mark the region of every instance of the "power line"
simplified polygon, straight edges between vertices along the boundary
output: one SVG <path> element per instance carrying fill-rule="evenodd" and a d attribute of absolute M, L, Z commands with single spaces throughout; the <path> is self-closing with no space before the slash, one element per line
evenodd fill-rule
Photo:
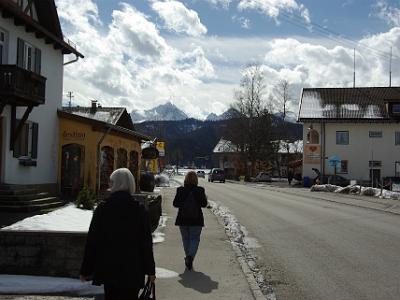
<path fill-rule="evenodd" d="M 381 58 L 388 59 L 391 57 L 400 60 L 400 56 L 394 55 L 389 53 L 369 46 L 357 41 L 352 40 L 336 32 L 326 28 L 314 22 L 307 23 L 302 16 L 295 14 L 289 14 L 281 11 L 280 13 L 285 21 L 291 24 L 306 30 L 310 32 L 318 34 L 323 36 L 330 40 L 334 41 L 343 45 L 350 48 L 354 48 L 354 46 L 368 50 L 374 55 Z"/>

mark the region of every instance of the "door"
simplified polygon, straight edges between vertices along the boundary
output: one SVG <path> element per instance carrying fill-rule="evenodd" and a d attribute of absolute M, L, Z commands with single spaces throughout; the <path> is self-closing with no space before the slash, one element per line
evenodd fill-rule
<path fill-rule="evenodd" d="M 3 178 L 2 174 L 3 174 L 2 170 L 2 166 L 3 150 L 3 126 L 2 128 L 3 121 L 3 117 L 0 117 L 0 183 L 3 183 Z"/>
<path fill-rule="evenodd" d="M 76 196 L 82 188 L 83 182 L 83 176 L 84 146 L 77 144 L 67 144 L 62 147 L 62 154 L 61 177 L 61 190 L 63 195 L 70 196 Z"/>
<path fill-rule="evenodd" d="M 373 188 L 374 187 L 378 187 L 378 183 L 379 185 L 381 181 L 381 170 L 379 169 L 370 169 L 370 180 Z"/>

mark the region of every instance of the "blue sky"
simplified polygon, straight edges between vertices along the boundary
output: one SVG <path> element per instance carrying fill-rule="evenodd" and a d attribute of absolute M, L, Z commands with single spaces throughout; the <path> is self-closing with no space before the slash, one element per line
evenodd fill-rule
<path fill-rule="evenodd" d="M 400 5 L 398 1 L 380 0 L 197 0 L 128 0 L 124 1 L 106 0 L 56 0 L 64 34 L 78 45 L 78 49 L 85 55 L 85 59 L 65 68 L 64 92 L 73 91 L 75 104 L 89 105 L 91 99 L 98 99 L 103 106 L 126 106 L 128 110 L 143 110 L 171 101 L 192 117 L 203 118 L 210 112 L 219 114 L 226 110 L 233 101 L 234 90 L 238 88 L 242 72 L 248 63 L 255 62 L 261 64 L 266 80 L 265 100 L 273 94 L 274 86 L 281 80 L 288 80 L 292 90 L 291 110 L 296 111 L 301 87 L 352 86 L 353 60 L 353 48 L 356 48 L 356 86 L 384 86 L 388 84 L 389 62 L 388 52 L 393 49 L 393 70 L 399 69 L 400 23 Z M 393 85 L 400 85 L 400 74 L 393 72 Z"/>

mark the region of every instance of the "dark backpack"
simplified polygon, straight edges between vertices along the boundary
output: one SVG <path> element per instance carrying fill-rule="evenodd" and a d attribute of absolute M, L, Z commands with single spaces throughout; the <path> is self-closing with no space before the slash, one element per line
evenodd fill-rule
<path fill-rule="evenodd" d="M 197 219 L 200 215 L 200 210 L 199 205 L 196 199 L 195 199 L 193 191 L 190 191 L 183 203 L 182 209 L 181 214 L 182 212 L 182 217 L 186 219 Z"/>

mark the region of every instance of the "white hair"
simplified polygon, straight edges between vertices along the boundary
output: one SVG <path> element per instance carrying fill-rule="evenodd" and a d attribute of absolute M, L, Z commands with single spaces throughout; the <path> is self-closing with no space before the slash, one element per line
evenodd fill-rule
<path fill-rule="evenodd" d="M 125 191 L 132 195 L 134 194 L 136 190 L 134 177 L 129 169 L 125 168 L 120 168 L 116 170 L 110 175 L 111 186 L 109 190 L 112 193 L 120 191 Z"/>

